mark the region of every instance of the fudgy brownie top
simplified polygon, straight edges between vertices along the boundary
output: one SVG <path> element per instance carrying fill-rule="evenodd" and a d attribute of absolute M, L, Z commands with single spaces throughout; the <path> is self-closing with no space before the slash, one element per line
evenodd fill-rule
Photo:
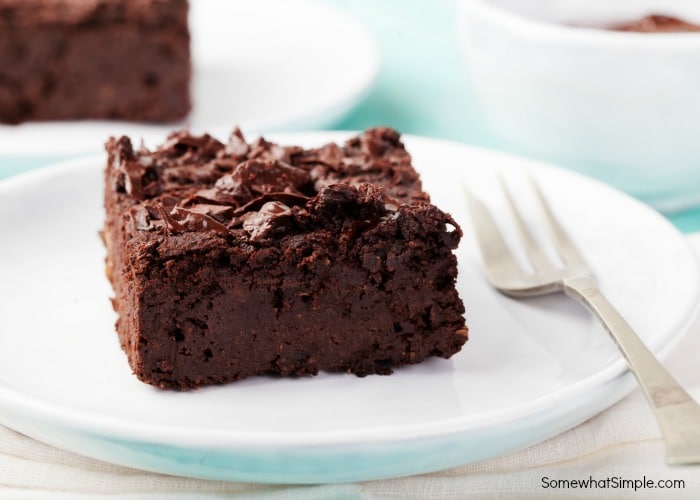
<path fill-rule="evenodd" d="M 209 135 L 194 136 L 185 131 L 171 134 L 165 144 L 153 151 L 142 148 L 135 151 L 129 138 L 110 139 L 107 145 L 115 175 L 112 188 L 120 194 L 121 210 L 130 213 L 132 233 L 155 233 L 169 236 L 190 233 L 202 233 L 260 244 L 287 235 L 323 227 L 342 234 L 356 233 L 371 227 L 404 205 L 429 205 L 429 196 L 422 191 L 420 180 L 396 131 L 388 128 L 373 128 L 339 146 L 332 143 L 318 148 L 306 149 L 296 146 L 282 146 L 260 138 L 249 144 L 237 128 L 225 144 Z M 444 219 L 445 215 L 431 207 L 426 213 Z"/>

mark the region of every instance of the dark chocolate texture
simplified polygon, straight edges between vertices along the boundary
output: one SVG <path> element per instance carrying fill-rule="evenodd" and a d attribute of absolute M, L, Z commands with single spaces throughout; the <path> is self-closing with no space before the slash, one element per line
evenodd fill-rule
<path fill-rule="evenodd" d="M 467 340 L 463 306 L 455 287 L 457 270 L 454 252 L 462 233 L 453 219 L 430 203 L 396 130 L 375 127 L 341 145 L 329 144 L 318 148 L 284 147 L 259 138 L 249 144 L 237 129 L 225 144 L 208 135 L 193 136 L 186 132 L 175 133 L 157 150 L 135 149 L 126 137 L 109 140 L 105 190 L 107 271 L 115 291 L 114 306 L 119 315 L 117 331 L 134 373 L 143 381 L 161 387 L 185 389 L 242 379 L 254 375 L 308 375 L 320 370 L 349 372 L 361 375 L 391 373 L 394 367 L 421 362 L 429 356 L 451 357 Z"/>
<path fill-rule="evenodd" d="M 153 122 L 171 122 L 184 118 L 190 110 L 190 40 L 188 26 L 188 4 L 186 0 L 0 0 L 0 122 L 13 124 L 28 121 L 92 119 L 114 119 Z"/>

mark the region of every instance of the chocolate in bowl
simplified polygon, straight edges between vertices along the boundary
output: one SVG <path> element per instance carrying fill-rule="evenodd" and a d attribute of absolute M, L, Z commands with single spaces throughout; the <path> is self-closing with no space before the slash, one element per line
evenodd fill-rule
<path fill-rule="evenodd" d="M 656 14 L 650 14 L 638 20 L 614 25 L 607 28 L 607 29 L 615 31 L 635 32 L 642 33 L 677 33 L 700 32 L 700 25 L 691 23 L 685 20 L 671 16 Z"/>

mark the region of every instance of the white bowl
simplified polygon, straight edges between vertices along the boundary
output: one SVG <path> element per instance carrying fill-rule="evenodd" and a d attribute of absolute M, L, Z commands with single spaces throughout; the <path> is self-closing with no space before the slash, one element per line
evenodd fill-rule
<path fill-rule="evenodd" d="M 462 44 L 472 88 L 490 129 L 516 151 L 578 170 L 616 186 L 664 211 L 674 211 L 700 203 L 700 33 L 645 34 L 575 26 L 607 26 L 620 22 L 633 21 L 651 13 L 667 14 L 700 24 L 700 0 L 457 0 Z"/>

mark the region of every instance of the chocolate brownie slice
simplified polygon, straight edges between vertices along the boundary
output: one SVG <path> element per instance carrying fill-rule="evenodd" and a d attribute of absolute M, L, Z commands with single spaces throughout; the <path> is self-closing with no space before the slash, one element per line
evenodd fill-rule
<path fill-rule="evenodd" d="M 174 121 L 185 117 L 190 108 L 189 82 L 191 74 L 188 23 L 188 4 L 186 0 L 0 0 L 0 122 L 15 123 L 33 120 L 108 119 L 156 122 Z"/>
<path fill-rule="evenodd" d="M 285 147 L 260 139 L 249 144 L 237 129 L 225 144 L 208 135 L 197 137 L 185 132 L 174 133 L 158 150 L 135 150 L 129 138 L 109 139 L 105 189 L 107 268 L 115 293 L 113 304 L 118 314 L 117 331 L 134 373 L 143 381 L 161 387 L 186 389 L 266 374 L 293 375 L 317 374 L 319 370 L 351 372 L 360 375 L 391 373 L 394 367 L 421 362 L 430 356 L 449 357 L 458 352 L 467 339 L 463 305 L 455 287 L 457 268 L 454 253 L 462 232 L 451 217 L 430 203 L 397 131 L 375 127 L 341 145 L 328 144 L 318 148 Z"/>

